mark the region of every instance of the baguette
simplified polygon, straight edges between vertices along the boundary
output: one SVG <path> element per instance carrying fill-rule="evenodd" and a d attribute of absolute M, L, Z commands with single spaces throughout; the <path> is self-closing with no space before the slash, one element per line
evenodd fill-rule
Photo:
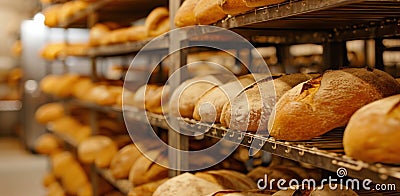
<path fill-rule="evenodd" d="M 126 178 L 129 176 L 129 172 L 132 166 L 135 162 L 140 156 L 141 155 L 139 150 L 138 150 L 134 144 L 131 144 L 126 146 L 119 150 L 117 154 L 113 157 L 111 162 L 110 165 L 110 169 L 112 174 L 115 179 L 119 179 Z"/>
<path fill-rule="evenodd" d="M 199 0 L 185 0 L 177 11 L 176 16 L 175 14 L 174 22 L 175 26 L 180 27 L 195 25 L 198 23 L 196 18 L 195 16 L 194 9 L 196 5 Z"/>
<path fill-rule="evenodd" d="M 235 16 L 236 15 L 247 12 L 248 11 L 254 9 L 245 5 L 247 4 L 242 0 L 218 0 L 218 2 L 223 11 L 224 12 L 229 15 Z"/>
<path fill-rule="evenodd" d="M 146 19 L 145 23 L 145 27 L 149 37 L 154 37 L 162 34 L 168 31 L 170 27 L 169 24 L 169 12 L 167 8 L 163 7 L 159 7 L 157 8 L 156 8 L 150 13 Z"/>
<path fill-rule="evenodd" d="M 396 95 L 376 101 L 365 106 L 358 110 L 351 118 L 348 125 L 345 130 L 343 140 L 343 144 L 346 155 L 368 162 L 378 162 L 396 164 L 400 164 L 400 158 L 398 148 L 398 142 L 400 139 L 400 134 L 399 130 L 400 124 L 400 95 Z"/>
<path fill-rule="evenodd" d="M 199 0 L 194 9 L 194 13 L 198 23 L 202 25 L 205 25 L 212 24 L 226 17 L 227 16 L 218 3 L 218 1 L 214 0 Z"/>
<path fill-rule="evenodd" d="M 321 135 L 335 128 L 345 126 L 353 113 L 363 106 L 381 98 L 400 93 L 400 84 L 393 79 L 390 75 L 382 71 L 376 69 L 354 68 L 349 68 L 344 70 L 328 71 L 320 77 L 302 83 L 285 93 L 278 102 L 275 109 L 276 113 L 270 117 L 269 124 L 270 135 L 280 140 L 291 140 L 295 141 L 302 140 L 307 140 Z"/>

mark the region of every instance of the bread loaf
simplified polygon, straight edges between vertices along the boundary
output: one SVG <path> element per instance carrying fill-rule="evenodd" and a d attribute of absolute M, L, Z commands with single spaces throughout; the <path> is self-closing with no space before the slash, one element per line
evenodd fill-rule
<path fill-rule="evenodd" d="M 258 188 L 254 181 L 245 175 L 235 171 L 231 170 L 214 170 L 216 171 L 212 171 L 200 172 L 196 173 L 195 176 L 216 184 L 220 185 L 221 186 L 225 189 L 230 189 L 242 191 L 254 189 Z"/>
<path fill-rule="evenodd" d="M 222 9 L 216 0 L 199 0 L 194 9 L 194 13 L 197 21 L 199 24 L 204 25 L 212 24 L 226 17 L 226 14 Z"/>
<path fill-rule="evenodd" d="M 131 181 L 134 186 L 136 186 L 148 183 L 154 181 L 163 179 L 168 177 L 168 168 L 166 168 L 162 166 L 157 163 L 153 162 L 146 157 L 144 156 L 140 156 L 135 162 L 131 168 L 129 175 L 129 181 Z M 160 152 L 152 151 L 145 154 L 153 158 L 159 159 L 160 158 L 159 153 Z"/>
<path fill-rule="evenodd" d="M 48 196 L 65 196 L 66 194 L 64 190 L 60 184 L 60 183 L 56 181 L 52 183 L 51 183 L 48 188 L 47 193 Z"/>
<path fill-rule="evenodd" d="M 160 114 L 163 113 L 163 109 L 167 109 L 162 107 L 162 101 L 166 102 L 168 100 L 166 100 L 169 95 L 169 88 L 166 84 L 166 86 L 160 86 L 152 84 L 146 84 L 148 85 L 141 86 L 136 92 L 134 98 L 134 106 L 135 106 L 141 109 L 145 109 L 151 112 Z"/>
<path fill-rule="evenodd" d="M 109 138 L 105 136 L 97 135 L 98 136 L 93 136 L 87 139 L 80 143 L 77 150 L 78 154 L 78 158 L 84 163 L 90 164 L 91 163 L 95 163 L 97 167 L 102 168 L 108 167 L 111 162 L 112 159 L 117 152 L 118 150 L 114 142 Z"/>
<path fill-rule="evenodd" d="M 113 158 L 110 165 L 110 169 L 112 174 L 115 179 L 119 179 L 126 178 L 129 176 L 129 172 L 132 166 L 135 162 L 141 155 L 139 150 L 138 150 L 134 144 L 131 144 L 124 147 L 118 151 L 118 152 Z"/>
<path fill-rule="evenodd" d="M 396 95 L 373 102 L 356 111 L 350 120 L 345 130 L 343 140 L 343 144 L 346 155 L 368 162 L 378 162 L 396 164 L 400 164 L 400 158 L 398 148 L 398 143 L 400 139 L 400 134 L 399 130 L 400 124 L 400 95 Z"/>
<path fill-rule="evenodd" d="M 216 184 L 207 181 L 197 177 L 192 174 L 188 173 L 183 174 L 170 179 L 158 187 L 156 191 L 154 192 L 153 196 L 179 196 L 200 195 L 207 195 L 223 189 L 222 187 Z"/>
<path fill-rule="evenodd" d="M 53 121 L 60 118 L 64 116 L 64 108 L 62 104 L 58 103 L 48 103 L 41 106 L 36 110 L 35 115 L 35 119 L 40 123 L 45 124 L 49 122 Z"/>
<path fill-rule="evenodd" d="M 170 29 L 169 22 L 169 12 L 167 8 L 163 7 L 158 7 L 153 10 L 147 17 L 145 23 L 145 27 L 149 37 L 154 37 L 162 34 L 166 32 Z"/>
<path fill-rule="evenodd" d="M 135 187 L 129 191 L 128 196 L 152 196 L 153 194 L 160 185 L 167 181 L 167 179 L 161 179 L 163 180 L 159 180 L 152 182 L 148 183 Z"/>
<path fill-rule="evenodd" d="M 245 2 L 246 6 L 251 7 L 256 7 L 267 6 L 281 3 L 287 1 L 285 0 L 242 0 Z"/>
<path fill-rule="evenodd" d="M 44 9 L 43 13 L 45 17 L 45 21 L 44 21 L 46 26 L 51 27 L 57 26 L 58 22 L 58 18 L 57 14 L 58 14 L 62 6 L 62 4 L 55 4 L 57 5 L 53 5 L 45 9 Z"/>
<path fill-rule="evenodd" d="M 392 95 L 400 93 L 400 85 L 388 74 L 382 71 L 375 69 L 371 70 L 362 68 L 350 68 L 346 69 L 333 71 L 328 71 L 321 77 L 302 83 L 285 93 L 277 103 L 275 116 L 271 115 L 269 122 L 270 135 L 280 140 L 307 140 L 325 133 L 335 128 L 345 126 L 353 113 L 363 106 L 373 101 Z"/>
<path fill-rule="evenodd" d="M 257 131 L 266 131 L 268 124 L 268 117 L 275 103 L 283 94 L 294 86 L 318 75 L 298 74 L 288 75 L 282 76 L 274 80 L 262 80 L 250 87 L 246 89 L 232 99 L 232 101 L 225 104 L 222 110 L 221 119 L 220 118 L 221 124 L 235 130 L 248 131 L 256 132 Z"/>
<path fill-rule="evenodd" d="M 145 26 L 131 26 L 133 27 L 129 27 L 126 32 L 127 34 L 127 41 L 138 41 L 143 40 L 147 38 L 148 34 L 147 30 Z"/>
<path fill-rule="evenodd" d="M 199 0 L 185 0 L 177 11 L 174 19 L 174 23 L 177 27 L 181 27 L 195 25 L 197 24 L 197 20 L 194 13 L 194 9 L 196 5 Z"/>
<path fill-rule="evenodd" d="M 193 118 L 197 120 L 200 120 L 204 122 L 220 122 L 221 115 L 222 109 L 225 103 L 231 100 L 240 93 L 240 91 L 249 85 L 255 82 L 255 77 L 261 78 L 262 77 L 266 77 L 266 75 L 255 75 L 250 74 L 240 77 L 236 80 L 232 81 L 220 86 L 216 86 L 211 89 L 202 95 L 198 102 L 196 104 L 194 109 Z"/>
<path fill-rule="evenodd" d="M 42 185 L 45 187 L 48 187 L 53 183 L 57 181 L 57 180 L 53 173 L 48 173 L 43 177 L 42 181 Z"/>
<path fill-rule="evenodd" d="M 56 137 L 52 134 L 50 134 L 46 133 L 48 134 L 43 134 L 36 139 L 35 144 L 35 151 L 41 154 L 51 155 L 52 154 L 59 152 L 62 148 L 63 146 L 62 141 L 61 141 Z"/>
<path fill-rule="evenodd" d="M 80 189 L 89 183 L 86 174 L 84 170 L 77 161 L 75 161 L 68 165 L 68 169 L 66 170 L 64 174 L 61 178 L 61 183 L 67 193 L 72 195 L 76 195 Z"/>
<path fill-rule="evenodd" d="M 234 16 L 239 14 L 244 13 L 255 8 L 253 8 L 246 6 L 246 3 L 242 0 L 218 0 L 219 5 L 226 14 Z"/>
<path fill-rule="evenodd" d="M 226 81 L 221 81 L 221 79 L 224 80 L 223 75 L 218 76 L 218 78 L 212 75 L 208 75 L 210 76 L 205 76 L 197 77 L 187 80 L 177 87 L 173 93 L 171 97 L 170 103 L 170 112 L 172 115 L 185 117 L 192 118 L 195 106 L 200 98 L 208 91 L 214 87 L 222 84 Z"/>
<path fill-rule="evenodd" d="M 88 95 L 92 88 L 96 86 L 95 85 L 90 78 L 82 77 L 80 77 L 72 87 L 71 91 L 72 95 L 76 98 L 84 101 L 88 101 L 90 97 L 89 95 Z"/>
<path fill-rule="evenodd" d="M 52 172 L 56 178 L 60 178 L 65 175 L 66 171 L 67 173 L 68 171 L 69 166 L 75 162 L 76 162 L 73 156 L 70 152 L 65 151 L 63 152 L 57 153 L 51 156 L 50 159 L 51 157 Z"/>
<path fill-rule="evenodd" d="M 348 187 L 344 186 L 346 185 L 334 184 L 325 184 L 322 189 L 315 189 L 310 192 L 309 196 L 358 196 L 358 194 Z M 331 187 L 338 187 L 333 189 Z"/>

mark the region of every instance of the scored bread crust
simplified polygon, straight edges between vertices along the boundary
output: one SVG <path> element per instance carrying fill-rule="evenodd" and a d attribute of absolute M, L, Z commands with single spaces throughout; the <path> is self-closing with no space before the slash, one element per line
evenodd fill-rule
<path fill-rule="evenodd" d="M 316 74 L 291 74 L 282 76 L 274 80 L 262 80 L 244 91 L 236 97 L 232 99 L 232 102 L 227 102 L 223 107 L 220 121 L 223 126 L 237 130 L 254 132 L 259 131 L 267 131 L 267 125 L 268 117 L 276 101 L 287 91 L 299 83 L 320 75 Z"/>
<path fill-rule="evenodd" d="M 198 23 L 196 18 L 195 16 L 194 9 L 198 1 L 199 0 L 185 0 L 182 4 L 177 11 L 175 16 L 174 21 L 175 26 L 180 27 L 188 26 L 192 25 L 196 25 Z"/>
<path fill-rule="evenodd" d="M 364 105 L 383 97 L 399 93 L 400 85 L 389 75 L 379 70 L 370 70 L 364 69 L 351 68 L 347 69 L 332 71 L 328 71 L 320 78 L 301 83 L 283 95 L 276 105 L 275 111 L 275 115 L 270 117 L 269 124 L 270 135 L 280 140 L 290 140 L 294 141 L 311 139 L 321 135 L 335 128 L 345 126 L 353 113 Z"/>
<path fill-rule="evenodd" d="M 248 11 L 254 9 L 247 6 L 246 7 L 246 3 L 242 0 L 218 0 L 218 3 L 222 9 L 225 13 L 233 16 L 236 15 L 247 12 Z"/>
<path fill-rule="evenodd" d="M 226 17 L 226 14 L 222 9 L 216 0 L 199 0 L 194 9 L 194 12 L 197 22 L 202 25 L 206 25 L 214 23 Z"/>
<path fill-rule="evenodd" d="M 400 157 L 398 151 L 398 142 L 400 139 L 400 134 L 399 130 L 400 124 L 400 95 L 395 95 L 374 102 L 367 105 L 358 110 L 351 118 L 348 125 L 345 130 L 343 140 L 343 144 L 346 155 L 368 162 L 378 162 L 396 164 L 400 163 Z"/>

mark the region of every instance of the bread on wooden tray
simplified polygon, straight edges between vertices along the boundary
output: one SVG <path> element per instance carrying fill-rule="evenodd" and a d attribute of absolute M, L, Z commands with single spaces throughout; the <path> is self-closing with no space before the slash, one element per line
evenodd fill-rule
<path fill-rule="evenodd" d="M 301 140 L 307 140 L 321 135 L 335 128 L 345 126 L 348 122 L 353 113 L 363 106 L 376 100 L 392 95 L 400 93 L 400 85 L 388 74 L 382 71 L 376 69 L 356 68 L 342 69 L 344 70 L 327 71 L 320 77 L 302 83 L 285 93 L 277 103 L 275 109 L 275 115 L 271 115 L 269 122 L 269 126 L 270 135 L 279 140 L 290 140 L 294 141 Z"/>
<path fill-rule="evenodd" d="M 266 6 L 282 3 L 286 1 L 287 0 L 242 0 L 245 2 L 246 6 L 251 7 L 257 7 Z"/>
<path fill-rule="evenodd" d="M 343 140 L 343 144 L 346 155 L 361 160 L 368 162 L 378 162 L 394 164 L 400 164 L 400 159 L 398 147 L 398 143 L 400 140 L 400 95 L 395 95 L 371 103 L 356 111 L 350 120 L 345 130 Z"/>

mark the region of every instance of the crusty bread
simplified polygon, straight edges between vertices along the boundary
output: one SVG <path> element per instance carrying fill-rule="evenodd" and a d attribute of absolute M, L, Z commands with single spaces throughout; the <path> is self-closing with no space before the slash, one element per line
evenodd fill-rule
<path fill-rule="evenodd" d="M 148 183 L 154 181 L 163 179 L 168 177 L 168 168 L 162 166 L 152 161 L 143 155 L 137 159 L 131 168 L 129 175 L 129 181 L 135 186 L 136 186 Z M 147 153 L 146 154 L 146 155 L 157 160 L 161 160 L 162 157 L 158 151 L 151 151 Z"/>
<path fill-rule="evenodd" d="M 158 7 L 153 10 L 147 17 L 145 23 L 145 27 L 149 37 L 154 37 L 166 32 L 170 29 L 169 22 L 169 12 L 167 8 L 163 7 Z"/>
<path fill-rule="evenodd" d="M 257 80 L 253 77 L 266 77 L 266 75 L 260 74 L 262 75 L 253 76 L 252 73 L 244 76 L 240 77 L 236 80 L 227 83 L 219 86 L 214 87 L 205 93 L 203 95 L 196 104 L 194 109 L 193 116 L 194 119 L 203 121 L 204 122 L 220 122 L 220 118 L 223 107 L 225 103 L 231 100 L 240 93 L 240 91 L 249 85 L 255 82 Z"/>
<path fill-rule="evenodd" d="M 148 183 L 135 187 L 129 191 L 128 196 L 152 196 L 153 194 L 159 186 L 168 180 L 169 179 L 163 179 Z"/>
<path fill-rule="evenodd" d="M 126 32 L 127 34 L 127 41 L 138 41 L 146 39 L 148 35 L 147 30 L 145 26 L 131 26 L 133 27 L 129 27 Z"/>
<path fill-rule="evenodd" d="M 221 80 L 222 76 L 218 78 L 212 75 L 207 76 L 203 76 L 197 77 L 187 80 L 177 87 L 173 93 L 171 97 L 170 103 L 170 112 L 172 115 L 185 117 L 192 118 L 195 106 L 199 99 L 208 91 L 214 87 L 223 83 Z"/>
<path fill-rule="evenodd" d="M 244 13 L 255 8 L 253 8 L 246 6 L 246 3 L 242 0 L 218 0 L 219 5 L 226 14 L 234 16 L 239 14 Z"/>
<path fill-rule="evenodd" d="M 118 152 L 113 158 L 110 164 L 110 169 L 113 176 L 117 179 L 126 178 L 129 176 L 129 172 L 132 166 L 135 162 L 141 155 L 139 150 L 138 150 L 134 144 L 131 144 L 124 147 L 118 151 Z"/>
<path fill-rule="evenodd" d="M 246 6 L 251 7 L 258 7 L 272 5 L 281 3 L 287 1 L 285 0 L 242 0 L 245 2 Z"/>
<path fill-rule="evenodd" d="M 141 109 L 145 109 L 148 111 L 159 114 L 163 114 L 163 109 L 167 109 L 166 107 L 162 108 L 162 101 L 166 102 L 168 100 L 166 100 L 169 95 L 169 89 L 170 89 L 168 85 L 162 86 L 151 84 L 148 84 L 141 86 L 136 92 L 134 96 L 133 105 Z"/>
<path fill-rule="evenodd" d="M 400 163 L 400 158 L 398 152 L 398 143 L 400 139 L 400 134 L 399 130 L 400 124 L 400 95 L 396 95 L 373 102 L 357 110 L 351 118 L 344 133 L 343 144 L 346 155 L 368 162 L 379 162 L 396 164 Z"/>
<path fill-rule="evenodd" d="M 115 143 L 109 138 L 105 136 L 97 135 L 89 138 L 85 140 L 80 143 L 77 150 L 78 152 L 78 158 L 84 163 L 90 164 L 91 163 L 95 163 L 96 166 L 100 168 L 104 168 L 109 166 L 111 162 L 112 159 L 117 152 L 118 150 Z"/>
<path fill-rule="evenodd" d="M 400 85 L 388 74 L 382 71 L 375 69 L 371 70 L 362 68 L 350 68 L 347 69 L 325 72 L 322 77 L 317 78 L 300 84 L 287 92 L 283 96 L 277 103 L 275 116 L 271 115 L 269 122 L 269 127 L 270 135 L 280 140 L 307 140 L 321 135 L 335 128 L 345 126 L 353 113 L 363 106 L 373 101 L 392 95 L 400 93 Z"/>
<path fill-rule="evenodd" d="M 182 27 L 186 26 L 195 25 L 197 24 L 197 20 L 194 13 L 194 9 L 196 5 L 199 0 L 185 0 L 179 8 L 176 13 L 174 20 L 174 24 L 178 27 Z"/>
<path fill-rule="evenodd" d="M 292 74 L 283 76 L 282 76 L 274 80 L 262 80 L 243 91 L 230 102 L 227 102 L 223 107 L 220 121 L 222 125 L 236 130 L 257 132 L 256 131 L 267 131 L 267 125 L 268 117 L 275 103 L 283 94 L 294 86 L 318 75 L 298 74 Z"/>
<path fill-rule="evenodd" d="M 62 6 L 62 4 L 56 4 L 44 9 L 43 13 L 45 17 L 45 21 L 44 21 L 46 26 L 51 27 L 57 26 L 58 22 L 58 18 L 57 14 L 58 14 Z"/>
<path fill-rule="evenodd" d="M 184 173 L 184 174 L 174 177 L 170 179 L 158 187 L 156 191 L 154 192 L 153 196 L 179 196 L 200 195 L 207 195 L 223 189 L 222 187 L 218 185 L 197 177 L 192 174 L 188 173 Z"/>
<path fill-rule="evenodd" d="M 51 160 L 52 170 L 53 173 L 56 178 L 60 178 L 65 175 L 66 172 L 68 172 L 69 165 L 73 164 L 73 162 L 76 162 L 73 155 L 70 152 L 66 151 L 62 151 L 64 152 L 57 153 L 51 156 L 50 155 Z"/>
<path fill-rule="evenodd" d="M 59 103 L 48 103 L 41 106 L 36 110 L 35 115 L 35 119 L 40 123 L 45 124 L 49 122 L 53 121 L 62 117 L 66 114 L 65 113 L 63 105 Z"/>
<path fill-rule="evenodd" d="M 312 190 L 309 195 L 310 196 L 357 196 L 359 195 L 350 188 L 351 187 L 346 187 L 345 185 L 333 184 L 325 184 L 321 190 L 321 188 Z M 338 187 L 336 188 L 330 188 L 332 187 Z"/>
<path fill-rule="evenodd" d="M 231 170 L 211 170 L 213 171 L 200 172 L 196 173 L 195 176 L 216 184 L 220 185 L 221 186 L 225 189 L 239 190 L 242 191 L 254 189 L 258 188 L 257 187 L 257 186 L 253 180 L 245 175 L 235 171 Z"/>
<path fill-rule="evenodd" d="M 199 0 L 194 9 L 194 13 L 198 23 L 202 25 L 206 25 L 214 23 L 226 17 L 226 14 L 222 9 L 216 0 Z"/>
<path fill-rule="evenodd" d="M 62 149 L 63 145 L 62 141 L 60 140 L 52 134 L 46 133 L 38 137 L 35 141 L 35 151 L 41 154 L 43 154 L 50 155 L 58 152 Z"/>

